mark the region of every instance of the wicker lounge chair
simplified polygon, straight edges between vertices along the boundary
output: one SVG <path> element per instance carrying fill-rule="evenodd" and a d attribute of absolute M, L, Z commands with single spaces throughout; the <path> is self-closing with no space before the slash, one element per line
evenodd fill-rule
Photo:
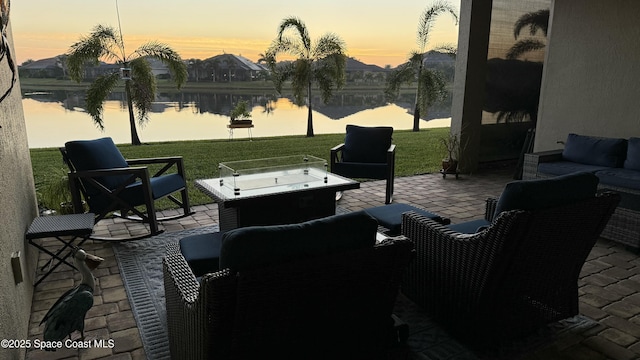
<path fill-rule="evenodd" d="M 277 227 L 254 227 L 232 230 L 226 233 L 222 243 L 220 265 L 223 270 L 203 275 L 199 283 L 176 245 L 170 246 L 163 262 L 168 325 L 171 354 L 182 359 L 263 359 L 271 358 L 294 359 L 386 359 L 392 342 L 397 339 L 391 314 L 396 298 L 402 273 L 412 256 L 412 243 L 405 239 L 396 239 L 375 245 L 376 221 L 367 216 L 370 220 L 368 246 L 310 257 L 310 249 L 299 249 L 314 241 L 313 251 L 344 243 L 342 235 L 334 236 L 339 241 L 317 242 L 321 238 L 333 233 L 335 229 L 321 224 L 322 230 L 317 228 L 317 220 L 299 225 L 280 226 L 285 233 L 291 226 L 309 234 L 321 234 L 315 239 L 297 237 L 300 232 L 282 236 L 283 232 Z M 274 243 L 283 240 L 302 254 L 299 258 L 251 268 L 247 263 L 289 256 L 278 250 L 281 246 L 262 246 L 266 242 Z M 248 251 L 246 243 L 226 249 L 230 238 L 245 230 L 250 232 L 239 237 L 250 243 Z M 230 261 L 223 259 L 235 250 L 243 251 L 243 255 L 234 256 L 240 269 L 225 268 Z M 259 257 L 273 248 L 277 254 Z M 359 221 L 348 218 L 348 222 L 357 228 Z M 340 227 L 350 232 L 341 222 Z"/>
<path fill-rule="evenodd" d="M 461 234 L 423 216 L 411 212 L 403 214 L 402 234 L 413 240 L 417 253 L 402 284 L 403 293 L 426 310 L 433 318 L 463 342 L 476 349 L 491 349 L 525 336 L 546 324 L 579 314 L 577 280 L 583 264 L 618 203 L 619 194 L 605 193 L 571 203 L 538 210 L 511 210 L 500 213 L 495 219 L 488 213 L 486 219 L 492 221 L 486 229 L 474 234 Z M 492 199 L 486 207 L 490 213 L 496 206 Z"/>

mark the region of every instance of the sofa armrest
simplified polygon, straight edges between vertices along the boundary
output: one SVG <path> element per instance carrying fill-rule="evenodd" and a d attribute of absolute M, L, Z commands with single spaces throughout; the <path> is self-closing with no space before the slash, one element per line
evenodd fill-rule
<path fill-rule="evenodd" d="M 525 154 L 524 157 L 523 175 L 523 179 L 534 179 L 538 178 L 538 164 L 545 162 L 551 162 L 558 161 L 562 160 L 562 149 L 558 150 L 555 150 Z"/>
<path fill-rule="evenodd" d="M 331 171 L 333 170 L 334 166 L 334 164 L 340 161 L 339 157 L 339 153 L 344 149 L 345 144 L 343 143 L 342 143 L 330 149 L 330 162 L 331 168 L 330 166 Z"/>

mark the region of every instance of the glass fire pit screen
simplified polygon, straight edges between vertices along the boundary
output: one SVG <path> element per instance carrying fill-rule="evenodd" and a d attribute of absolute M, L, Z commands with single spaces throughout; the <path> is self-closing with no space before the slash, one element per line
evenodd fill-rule
<path fill-rule="evenodd" d="M 328 164 L 326 160 L 309 155 L 295 155 L 282 157 L 226 162 L 219 164 L 220 178 L 220 185 L 233 191 L 234 195 L 241 195 L 241 191 L 283 186 L 294 187 L 298 186 L 303 187 L 318 181 L 327 183 Z"/>

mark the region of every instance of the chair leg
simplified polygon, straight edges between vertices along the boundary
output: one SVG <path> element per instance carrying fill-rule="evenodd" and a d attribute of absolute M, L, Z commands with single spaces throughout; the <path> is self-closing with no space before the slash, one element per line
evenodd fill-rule
<path fill-rule="evenodd" d="M 149 220 L 149 224 L 150 230 L 152 236 L 160 233 L 158 226 L 157 216 L 155 208 L 155 204 L 152 200 L 147 206 L 147 215 Z"/>
<path fill-rule="evenodd" d="M 181 192 L 180 191 L 182 203 L 184 215 L 186 216 L 192 213 L 190 208 L 190 204 L 188 196 L 188 194 L 186 186 L 185 187 Z"/>
<path fill-rule="evenodd" d="M 385 203 L 386 204 L 390 204 L 392 201 L 394 184 L 393 179 L 387 179 L 386 184 Z"/>

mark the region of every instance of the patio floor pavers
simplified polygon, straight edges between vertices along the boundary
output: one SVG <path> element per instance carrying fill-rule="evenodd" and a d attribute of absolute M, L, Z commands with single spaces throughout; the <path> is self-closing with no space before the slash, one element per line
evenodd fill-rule
<path fill-rule="evenodd" d="M 614 242 L 602 239 L 595 246 L 583 268 L 579 282 L 580 305 L 581 313 L 599 321 L 600 325 L 583 334 L 551 344 L 536 353 L 522 355 L 519 359 L 640 359 L 640 260 L 636 253 Z M 115 339 L 113 349 L 98 349 L 62 350 L 54 353 L 27 349 L 26 359 L 146 359 L 141 339 L 122 285 L 122 281 L 111 243 L 88 241 L 82 247 L 106 259 L 93 273 L 97 277 L 94 306 L 87 315 L 85 333 L 86 338 Z M 486 197 L 498 196 L 507 182 L 512 181 L 512 168 L 500 168 L 481 171 L 472 175 L 461 175 L 459 181 L 452 177 L 443 178 L 439 173 L 395 178 L 394 202 L 411 204 L 448 217 L 455 223 L 483 216 Z M 81 276 L 64 266 L 60 267 L 41 283 L 34 292 L 29 329 L 29 339 L 42 339 L 43 326 L 38 324 L 51 305 L 61 294 L 72 286 L 71 275 L 77 285 Z M 344 192 L 338 206 L 352 211 L 384 205 L 384 181 L 362 182 L 360 189 Z M 161 223 L 161 227 L 170 232 L 216 224 L 218 213 L 216 203 L 192 207 L 196 214 L 182 219 Z M 105 236 L 123 236 L 137 231 L 136 224 L 115 219 L 105 219 L 96 224 L 93 233 Z M 411 353 L 410 359 L 420 359 L 422 355 Z M 41 254 L 39 264 L 47 260 L 45 254 Z"/>

